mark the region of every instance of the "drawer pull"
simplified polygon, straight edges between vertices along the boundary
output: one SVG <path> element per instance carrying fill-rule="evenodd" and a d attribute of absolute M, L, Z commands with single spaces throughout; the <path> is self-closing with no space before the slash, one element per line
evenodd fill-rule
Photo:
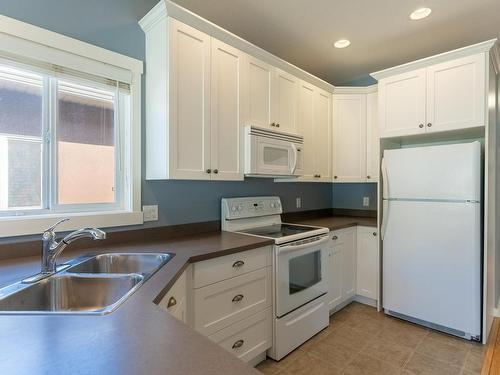
<path fill-rule="evenodd" d="M 233 296 L 232 302 L 239 302 L 243 300 L 244 296 L 241 294 L 236 295 L 234 298 Z"/>
<path fill-rule="evenodd" d="M 172 296 L 173 297 L 170 297 L 167 304 L 167 308 L 171 308 L 171 307 L 176 305 L 177 303 L 176 299 Z"/>
<path fill-rule="evenodd" d="M 332 240 L 337 240 L 338 238 L 338 236 L 334 235 L 332 238 Z"/>
<path fill-rule="evenodd" d="M 233 344 L 232 349 L 237 349 L 243 346 L 244 342 L 244 340 L 239 340 L 237 341 Z"/>
<path fill-rule="evenodd" d="M 244 265 L 245 264 L 244 261 L 239 260 L 235 262 L 234 262 L 232 266 L 232 267 L 237 268 L 238 268 Z"/>

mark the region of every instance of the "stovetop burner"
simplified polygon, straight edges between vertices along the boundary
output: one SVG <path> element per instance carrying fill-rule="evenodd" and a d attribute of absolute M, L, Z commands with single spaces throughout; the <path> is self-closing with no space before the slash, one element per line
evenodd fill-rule
<path fill-rule="evenodd" d="M 244 230 L 240 231 L 243 233 L 261 236 L 273 238 L 279 238 L 287 236 L 309 232 L 319 228 L 314 228 L 295 225 L 287 224 L 276 224 L 272 225 L 254 228 Z"/>

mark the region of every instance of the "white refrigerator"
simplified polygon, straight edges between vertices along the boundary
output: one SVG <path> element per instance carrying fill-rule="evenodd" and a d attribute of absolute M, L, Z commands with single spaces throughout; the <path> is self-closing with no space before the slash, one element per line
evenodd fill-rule
<path fill-rule="evenodd" d="M 382 165 L 383 189 L 383 217 L 381 230 L 383 249 L 383 306 L 386 313 L 468 339 L 480 339 L 481 331 L 481 260 L 482 256 L 481 213 L 481 146 L 479 142 L 458 144 L 385 150 Z"/>

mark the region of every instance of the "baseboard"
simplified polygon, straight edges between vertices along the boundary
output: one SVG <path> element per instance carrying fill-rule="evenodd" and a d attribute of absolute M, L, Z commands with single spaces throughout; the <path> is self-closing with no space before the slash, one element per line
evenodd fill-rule
<path fill-rule="evenodd" d="M 358 295 L 354 295 L 356 296 L 350 298 L 336 306 L 332 309 L 329 312 L 330 315 L 334 314 L 348 305 L 353 302 L 357 302 L 363 304 L 373 307 L 377 308 L 377 301 L 373 299 L 366 297 Z"/>
<path fill-rule="evenodd" d="M 266 360 L 266 352 L 263 352 L 255 357 L 249 361 L 248 362 L 249 365 L 253 367 L 257 366 L 260 363 L 265 360 Z"/>

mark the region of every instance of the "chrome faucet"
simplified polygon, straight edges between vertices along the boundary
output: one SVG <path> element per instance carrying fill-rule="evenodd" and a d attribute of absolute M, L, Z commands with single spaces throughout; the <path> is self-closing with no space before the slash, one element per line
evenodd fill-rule
<path fill-rule="evenodd" d="M 102 240 L 106 238 L 106 233 L 100 229 L 94 228 L 83 228 L 75 231 L 69 234 L 59 241 L 56 240 L 55 228 L 61 223 L 69 220 L 69 218 L 64 218 L 45 230 L 42 235 L 42 256 L 41 273 L 22 281 L 26 283 L 35 282 L 51 275 L 57 272 L 56 261 L 57 256 L 71 243 L 76 240 L 82 238 L 91 238 L 95 240 Z"/>

